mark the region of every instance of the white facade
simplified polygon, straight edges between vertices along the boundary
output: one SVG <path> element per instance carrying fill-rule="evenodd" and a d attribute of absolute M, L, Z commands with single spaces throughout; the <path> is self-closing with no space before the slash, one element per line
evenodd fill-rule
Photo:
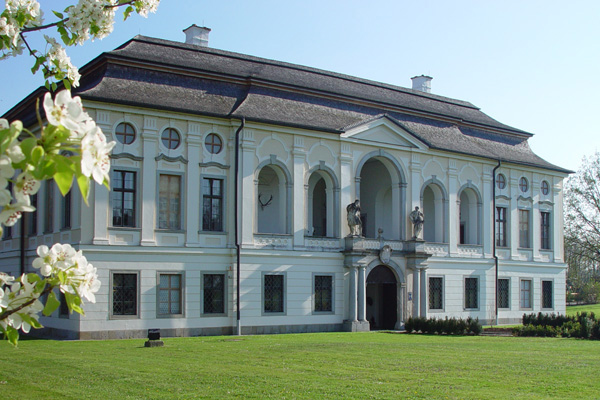
<path fill-rule="evenodd" d="M 118 141 L 112 155 L 112 192 L 96 185 L 90 193 L 89 208 L 74 194 L 68 223 L 65 219 L 65 205 L 55 188 L 49 209 L 46 184 L 38 196 L 37 232 L 26 237 L 26 268 L 29 272 L 38 244 L 73 243 L 97 267 L 102 285 L 95 304 L 85 304 L 86 316 L 56 314 L 41 321 L 55 335 L 82 338 L 145 337 L 148 328 L 160 328 L 164 336 L 231 334 L 240 326 L 242 333 L 266 333 L 401 328 L 408 316 L 447 317 L 476 317 L 487 323 L 496 320 L 496 271 L 500 280 L 498 322 L 513 323 L 529 312 L 565 312 L 565 265 L 563 261 L 563 171 L 502 161 L 495 174 L 504 178 L 504 187 L 497 182 L 495 207 L 505 208 L 506 220 L 495 223 L 493 170 L 499 163 L 494 159 L 433 149 L 384 114 L 338 134 L 261 122 L 243 122 L 239 118 L 214 117 L 84 100 L 85 107 L 110 140 Z M 18 274 L 21 230 L 17 225 L 0 245 L 0 269 Z M 239 166 L 240 320 L 237 319 L 237 269 L 235 223 L 235 134 L 240 127 Z M 364 237 L 349 238 L 345 207 L 356 199 L 361 201 Z M 411 241 L 412 227 L 408 215 L 417 205 L 424 211 L 423 241 Z M 498 271 L 494 260 L 494 226 L 506 234 L 497 234 Z M 170 144 L 165 132 L 179 134 L 179 145 Z M 133 140 L 117 136 L 126 123 Z M 133 183 L 123 185 L 116 175 Z M 390 249 L 389 258 L 380 250 Z"/>

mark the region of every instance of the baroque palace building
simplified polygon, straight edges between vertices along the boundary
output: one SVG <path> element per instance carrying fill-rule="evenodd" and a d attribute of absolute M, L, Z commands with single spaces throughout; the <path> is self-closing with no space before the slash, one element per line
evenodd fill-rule
<path fill-rule="evenodd" d="M 86 316 L 69 315 L 64 308 L 41 320 L 47 334 L 57 337 L 86 338 L 146 337 L 148 328 L 160 328 L 163 336 L 180 336 L 386 329 L 401 329 L 408 316 L 479 318 L 483 322 L 515 323 L 528 312 L 565 312 L 565 270 L 563 247 L 563 180 L 569 172 L 536 156 L 527 144 L 531 134 L 493 120 L 471 103 L 431 94 L 429 76 L 414 77 L 412 90 L 307 67 L 207 48 L 208 30 L 194 25 L 186 30 L 186 44 L 138 36 L 111 52 L 102 54 L 82 68 L 81 86 L 74 91 L 109 139 L 118 141 L 112 155 L 111 192 L 96 184 L 86 207 L 78 192 L 63 198 L 51 181 L 33 198 L 38 210 L 7 231 L 0 245 L 0 270 L 14 274 L 30 270 L 38 244 L 69 243 L 82 251 L 98 270 L 102 285 L 95 304 L 85 304 Z M 36 100 L 42 97 L 45 89 L 39 88 L 3 116 L 34 125 Z M 359 198 L 362 230 L 352 237 L 346 207 Z M 415 239 L 410 214 L 417 206 L 425 215 L 421 234 Z"/>

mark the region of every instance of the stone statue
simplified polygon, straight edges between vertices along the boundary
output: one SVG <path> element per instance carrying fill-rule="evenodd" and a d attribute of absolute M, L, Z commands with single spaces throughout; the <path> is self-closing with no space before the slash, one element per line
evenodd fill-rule
<path fill-rule="evenodd" d="M 357 198 L 353 203 L 349 204 L 346 208 L 347 212 L 347 219 L 350 232 L 349 236 L 354 237 L 362 237 L 362 227 L 361 214 L 360 203 Z"/>
<path fill-rule="evenodd" d="M 412 239 L 418 239 L 422 231 L 424 222 L 424 216 L 422 212 L 420 211 L 418 206 L 410 213 L 409 217 L 413 225 L 413 235 Z"/>

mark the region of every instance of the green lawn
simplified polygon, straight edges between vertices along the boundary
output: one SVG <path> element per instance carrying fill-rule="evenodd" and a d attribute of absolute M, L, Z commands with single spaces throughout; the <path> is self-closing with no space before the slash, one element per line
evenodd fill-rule
<path fill-rule="evenodd" d="M 494 337 L 450 337 L 379 333 L 323 333 L 258 336 L 178 338 L 165 339 L 165 348 L 143 348 L 144 340 L 74 341 L 23 340 L 16 349 L 4 342 L 0 343 L 0 397 L 10 399 L 191 399 L 195 398 L 284 399 L 495 399 L 599 398 L 600 383 L 596 373 L 600 368 L 600 342 L 569 339 Z"/>
<path fill-rule="evenodd" d="M 567 309 L 567 315 L 574 315 L 578 312 L 593 312 L 598 316 L 600 316 L 600 304 L 588 304 L 590 305 L 568 306 Z"/>

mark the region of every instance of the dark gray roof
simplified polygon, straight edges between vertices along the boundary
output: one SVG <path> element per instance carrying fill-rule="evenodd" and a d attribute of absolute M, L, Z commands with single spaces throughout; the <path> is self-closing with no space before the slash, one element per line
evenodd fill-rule
<path fill-rule="evenodd" d="M 568 172 L 539 158 L 530 150 L 527 140 L 532 134 L 503 124 L 486 115 L 471 103 L 432 94 L 312 68 L 198 46 L 140 36 L 136 37 L 115 50 L 101 55 L 82 69 L 81 85 L 76 92 L 84 99 L 219 117 L 244 117 L 251 120 L 342 134 L 348 127 L 359 125 L 383 113 L 432 148 Z M 23 108 L 21 103 L 12 110 Z"/>

